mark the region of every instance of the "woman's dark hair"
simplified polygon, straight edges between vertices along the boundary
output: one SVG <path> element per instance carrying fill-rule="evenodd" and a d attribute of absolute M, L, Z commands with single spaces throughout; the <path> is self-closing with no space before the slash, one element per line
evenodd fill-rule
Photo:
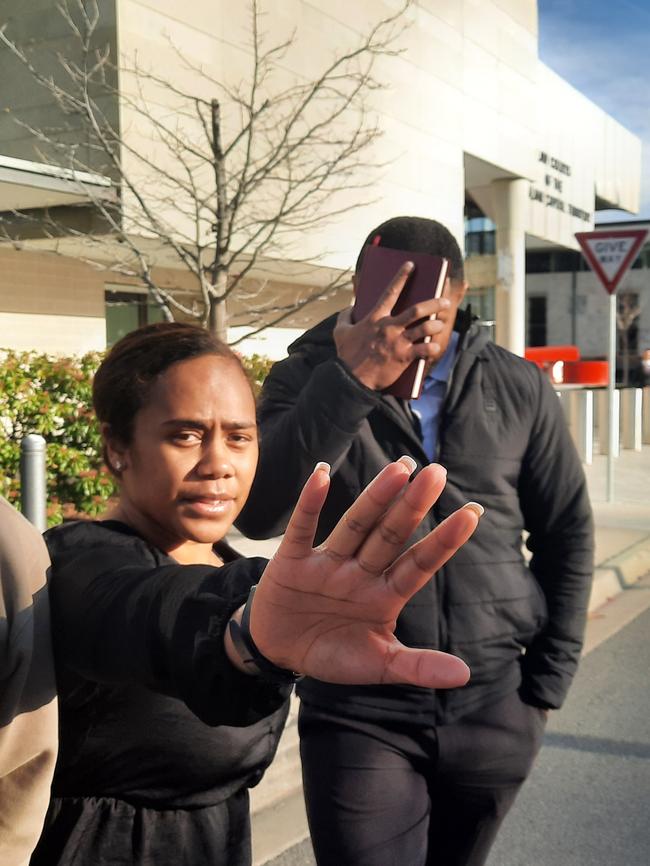
<path fill-rule="evenodd" d="M 427 218 L 402 216 L 389 219 L 371 231 L 363 244 L 354 270 L 359 273 L 365 250 L 371 244 L 417 253 L 425 253 L 444 257 L 449 260 L 449 278 L 455 282 L 462 282 L 464 278 L 463 258 L 459 245 L 449 230 L 439 222 Z"/>
<path fill-rule="evenodd" d="M 147 401 L 149 392 L 157 377 L 175 363 L 206 355 L 214 355 L 235 363 L 249 381 L 238 356 L 224 343 L 203 328 L 189 324 L 164 322 L 148 325 L 127 334 L 114 345 L 97 370 L 93 383 L 93 404 L 98 420 L 109 425 L 112 437 L 126 445 L 131 442 L 135 416 Z M 114 472 L 107 455 L 107 450 L 104 445 L 104 459 L 110 470 Z"/>

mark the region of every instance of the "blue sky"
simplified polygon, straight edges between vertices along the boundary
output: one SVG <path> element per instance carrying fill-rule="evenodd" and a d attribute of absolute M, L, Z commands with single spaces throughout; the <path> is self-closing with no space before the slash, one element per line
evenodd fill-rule
<path fill-rule="evenodd" d="M 538 0 L 539 28 L 539 53 L 541 60 L 643 140 L 641 207 L 640 216 L 650 219 L 650 0 Z M 616 211 L 603 212 L 609 218 L 619 218 Z M 631 217 L 621 213 L 620 218 Z"/>

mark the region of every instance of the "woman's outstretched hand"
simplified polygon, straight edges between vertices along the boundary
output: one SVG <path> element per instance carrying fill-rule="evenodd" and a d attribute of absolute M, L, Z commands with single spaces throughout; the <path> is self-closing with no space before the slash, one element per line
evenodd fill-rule
<path fill-rule="evenodd" d="M 319 463 L 304 487 L 278 551 L 268 565 L 257 588 L 251 613 L 250 632 L 260 652 L 277 665 L 327 682 L 355 684 L 406 683 L 422 687 L 443 688 L 461 686 L 469 679 L 469 669 L 461 659 L 445 653 L 404 647 L 394 635 L 398 615 L 409 600 L 475 531 L 482 508 L 471 503 L 450 516 L 423 539 L 402 553 L 404 544 L 440 495 L 446 482 L 446 471 L 438 464 L 427 465 L 409 485 L 413 464 L 409 457 L 388 465 L 363 492 L 339 522 L 324 544 L 312 548 L 318 518 L 329 488 L 329 466 Z"/>

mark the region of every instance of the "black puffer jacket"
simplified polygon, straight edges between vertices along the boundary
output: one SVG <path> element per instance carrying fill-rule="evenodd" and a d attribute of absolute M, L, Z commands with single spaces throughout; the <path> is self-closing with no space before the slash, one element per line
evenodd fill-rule
<path fill-rule="evenodd" d="M 543 707 L 560 707 L 572 679 L 580 653 L 593 567 L 593 525 L 584 476 L 557 397 L 538 368 L 494 344 L 460 313 L 457 327 L 464 332 L 442 412 L 438 459 L 449 471 L 443 494 L 414 539 L 472 498 L 487 508 L 475 535 L 407 606 L 399 619 L 397 635 L 407 645 L 442 649 L 461 655 L 473 670 L 469 686 L 447 692 L 395 687 L 340 687 L 306 679 L 298 689 L 305 701 L 347 715 L 449 722 L 520 687 L 523 699 Z M 408 404 L 365 388 L 336 356 L 332 337 L 335 315 L 311 330 L 290 347 L 288 358 L 274 365 L 264 387 L 260 407 L 262 436 L 260 465 L 250 500 L 237 525 L 251 537 L 268 537 L 283 530 L 302 485 L 318 460 L 330 461 L 333 468 L 331 490 L 320 523 L 321 540 L 374 475 L 390 461 L 409 453 L 420 466 L 428 462 Z M 522 552 L 522 530 L 529 532 L 527 544 L 533 555 L 528 567 Z"/>

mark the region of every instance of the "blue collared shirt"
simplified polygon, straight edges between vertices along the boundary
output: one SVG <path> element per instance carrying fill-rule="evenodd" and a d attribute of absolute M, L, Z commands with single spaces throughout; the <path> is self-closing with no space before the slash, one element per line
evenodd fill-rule
<path fill-rule="evenodd" d="M 410 400 L 410 407 L 418 419 L 421 427 L 424 451 L 431 461 L 435 460 L 437 450 L 440 410 L 445 397 L 450 376 L 456 357 L 456 352 L 459 340 L 459 333 L 453 330 L 448 345 L 442 357 L 431 369 L 425 379 L 422 392 L 418 400 Z"/>

